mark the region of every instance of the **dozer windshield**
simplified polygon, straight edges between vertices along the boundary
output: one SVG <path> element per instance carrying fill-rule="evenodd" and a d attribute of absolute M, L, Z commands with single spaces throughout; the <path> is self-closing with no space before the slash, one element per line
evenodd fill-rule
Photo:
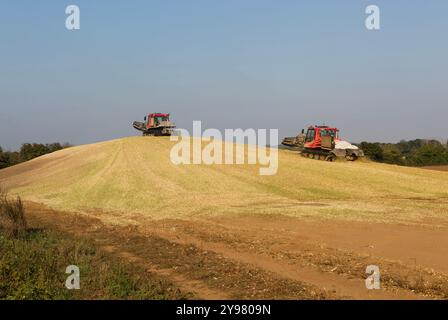
<path fill-rule="evenodd" d="M 155 117 L 154 119 L 155 123 L 160 123 L 164 121 L 169 121 L 168 118 L 169 117 L 163 116 L 158 116 L 160 117 Z"/>
<path fill-rule="evenodd" d="M 320 136 L 323 137 L 330 136 L 334 138 L 334 139 L 338 139 L 339 138 L 338 135 L 338 131 L 336 130 L 332 130 L 324 129 L 320 131 Z"/>
<path fill-rule="evenodd" d="M 152 122 L 153 120 L 152 126 L 156 127 L 157 126 L 161 124 L 161 123 L 165 121 L 169 121 L 169 120 L 168 116 L 154 116 Z"/>

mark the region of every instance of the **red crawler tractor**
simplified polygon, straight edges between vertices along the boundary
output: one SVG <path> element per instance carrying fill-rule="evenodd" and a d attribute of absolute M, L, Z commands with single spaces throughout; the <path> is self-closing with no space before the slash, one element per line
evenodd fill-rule
<path fill-rule="evenodd" d="M 136 121 L 133 122 L 133 127 L 143 133 L 143 136 L 171 136 L 175 127 L 174 123 L 170 122 L 170 114 L 158 113 L 152 113 L 144 117 L 144 122 L 140 122 Z"/>
<path fill-rule="evenodd" d="M 288 137 L 283 139 L 282 144 L 291 148 L 299 150 L 302 155 L 306 157 L 323 160 L 332 161 L 338 158 L 344 158 L 350 161 L 354 161 L 365 155 L 358 147 L 340 139 L 339 134 L 339 129 L 327 126 L 310 126 L 306 133 L 302 129 L 302 133 L 295 137 Z"/>

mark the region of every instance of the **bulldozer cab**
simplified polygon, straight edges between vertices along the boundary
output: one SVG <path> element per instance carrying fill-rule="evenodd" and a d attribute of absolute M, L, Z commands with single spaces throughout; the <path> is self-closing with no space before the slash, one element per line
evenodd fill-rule
<path fill-rule="evenodd" d="M 334 148 L 335 141 L 339 139 L 338 130 L 337 128 L 333 128 L 326 126 L 310 126 L 307 131 L 305 138 L 305 143 L 307 148 L 321 148 L 330 150 Z"/>
<path fill-rule="evenodd" d="M 145 122 L 147 126 L 147 128 L 152 128 L 156 127 L 160 125 L 164 122 L 169 122 L 169 114 L 168 114 L 152 113 L 154 114 L 149 114 L 148 117 L 145 117 Z"/>
<path fill-rule="evenodd" d="M 335 128 L 322 127 L 324 128 L 320 128 L 319 133 L 320 138 L 321 142 L 321 148 L 325 150 L 333 150 L 335 147 L 335 140 L 339 138 L 338 130 Z"/>

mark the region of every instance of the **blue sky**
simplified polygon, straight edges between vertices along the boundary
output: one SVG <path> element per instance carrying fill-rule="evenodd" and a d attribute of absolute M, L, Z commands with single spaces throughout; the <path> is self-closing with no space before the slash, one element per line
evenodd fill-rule
<path fill-rule="evenodd" d="M 203 120 L 203 127 L 226 128 L 279 128 L 281 136 L 290 136 L 306 125 L 325 123 L 340 127 L 343 137 L 353 141 L 395 141 L 420 137 L 447 139 L 448 99 L 447 88 L 448 58 L 448 2 L 443 0 L 413 1 L 265 1 L 261 0 L 181 1 L 74 1 L 48 1 L 0 0 L 0 146 L 13 149 L 25 142 L 68 142 L 80 144 L 138 134 L 131 126 L 132 121 L 140 119 L 148 112 L 170 112 L 178 127 L 190 128 L 193 120 Z M 369 31 L 364 27 L 365 9 L 371 3 L 381 8 L 381 31 Z M 79 5 L 81 12 L 81 31 L 68 31 L 65 27 L 65 7 L 71 4 Z"/>

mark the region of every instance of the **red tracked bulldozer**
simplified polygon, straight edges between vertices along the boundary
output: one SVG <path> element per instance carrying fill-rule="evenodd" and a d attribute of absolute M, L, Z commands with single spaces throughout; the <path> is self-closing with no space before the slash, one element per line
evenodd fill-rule
<path fill-rule="evenodd" d="M 340 139 L 339 134 L 339 129 L 327 126 L 309 126 L 305 134 L 305 130 L 302 130 L 302 133 L 295 137 L 288 137 L 283 139 L 282 144 L 292 149 L 298 150 L 301 154 L 303 156 L 319 160 L 333 161 L 339 158 L 345 159 L 349 161 L 354 161 L 365 155 L 358 147 Z"/>
<path fill-rule="evenodd" d="M 141 131 L 143 136 L 170 136 L 174 133 L 175 124 L 170 121 L 170 114 L 158 113 L 151 113 L 144 117 L 144 122 L 140 122 L 136 121 L 133 122 L 133 127 L 137 130 Z"/>

